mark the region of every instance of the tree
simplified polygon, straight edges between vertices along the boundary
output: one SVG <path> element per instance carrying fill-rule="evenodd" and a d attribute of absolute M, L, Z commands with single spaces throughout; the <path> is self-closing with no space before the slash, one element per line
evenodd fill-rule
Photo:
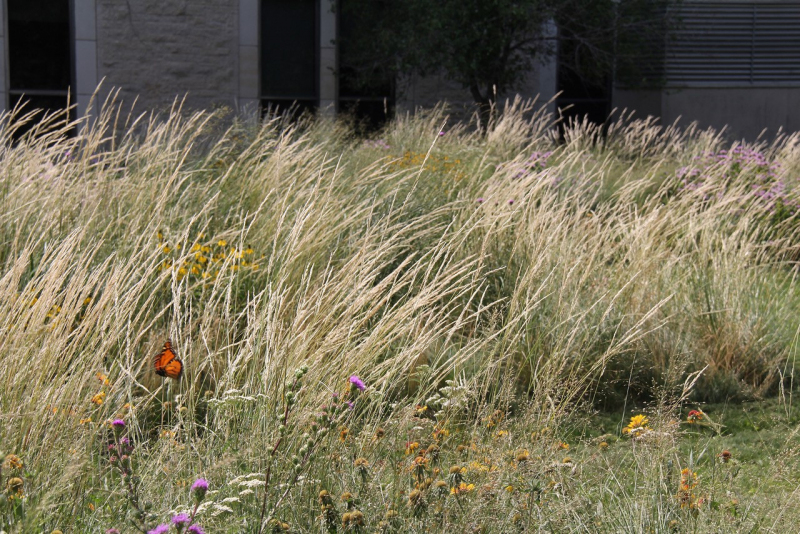
<path fill-rule="evenodd" d="M 554 54 L 559 38 L 575 57 L 570 63 L 580 75 L 595 77 L 615 71 L 630 80 L 641 78 L 651 84 L 653 75 L 641 76 L 653 62 L 653 51 L 664 44 L 669 0 L 470 0 L 339 0 L 342 15 L 357 31 L 350 31 L 339 40 L 344 60 L 341 66 L 365 86 L 379 79 L 393 79 L 402 74 L 426 75 L 438 71 L 469 91 L 484 116 L 488 116 L 497 96 L 517 88 L 537 58 Z M 546 34 L 546 24 L 554 20 L 560 30 L 557 37 Z"/>

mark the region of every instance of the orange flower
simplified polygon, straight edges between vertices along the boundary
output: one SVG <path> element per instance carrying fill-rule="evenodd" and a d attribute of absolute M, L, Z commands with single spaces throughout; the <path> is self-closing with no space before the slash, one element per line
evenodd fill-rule
<path fill-rule="evenodd" d="M 688 423 L 693 424 L 703 420 L 704 413 L 699 410 L 692 410 L 688 413 L 687 420 Z"/>
<path fill-rule="evenodd" d="M 451 487 L 450 493 L 453 495 L 458 495 L 468 493 L 474 490 L 475 486 L 474 484 L 469 484 L 462 482 L 457 486 Z"/>

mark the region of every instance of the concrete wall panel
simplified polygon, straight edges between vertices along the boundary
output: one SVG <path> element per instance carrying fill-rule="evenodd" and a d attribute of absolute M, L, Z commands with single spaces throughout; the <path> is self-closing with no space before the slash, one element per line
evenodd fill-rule
<path fill-rule="evenodd" d="M 143 111 L 151 109 L 163 110 L 169 108 L 175 97 L 187 95 L 186 106 L 190 108 L 209 108 L 219 104 L 235 105 L 239 90 L 238 62 L 239 54 L 239 0 L 97 0 L 97 48 L 99 77 L 105 77 L 104 87 L 107 92 L 113 87 L 121 88 L 121 98 L 130 103 L 138 96 L 137 109 Z"/>
<path fill-rule="evenodd" d="M 781 128 L 785 131 L 792 132 L 800 130 L 800 88 L 699 88 L 664 92 L 662 108 L 662 119 L 664 123 L 671 123 L 681 115 L 681 124 L 697 121 L 702 128 L 710 126 L 720 129 L 726 125 L 729 138 L 754 140 L 766 127 L 769 138 Z"/>

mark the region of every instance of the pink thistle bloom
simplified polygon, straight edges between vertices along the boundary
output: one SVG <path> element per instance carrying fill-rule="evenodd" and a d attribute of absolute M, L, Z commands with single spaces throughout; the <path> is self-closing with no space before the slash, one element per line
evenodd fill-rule
<path fill-rule="evenodd" d="M 147 532 L 149 533 L 146 534 L 165 534 L 169 532 L 170 527 L 167 525 L 162 524 Z"/>
<path fill-rule="evenodd" d="M 195 481 L 191 487 L 192 492 L 193 491 L 201 490 L 203 491 L 207 491 L 209 486 L 207 480 L 202 478 L 200 478 Z"/>
<path fill-rule="evenodd" d="M 209 486 L 207 480 L 203 478 L 200 478 L 195 481 L 191 487 L 191 491 L 194 495 L 195 499 L 198 503 L 203 500 L 207 491 Z"/>
<path fill-rule="evenodd" d="M 361 391 L 365 391 L 366 387 L 363 381 L 356 375 L 352 375 L 349 379 L 349 382 L 354 386 Z"/>
<path fill-rule="evenodd" d="M 181 513 L 174 516 L 171 521 L 174 525 L 179 526 L 184 526 L 189 523 L 191 519 L 186 513 Z"/>
<path fill-rule="evenodd" d="M 187 529 L 187 533 L 198 534 L 205 534 L 205 532 L 200 525 L 195 524 L 191 526 Z"/>

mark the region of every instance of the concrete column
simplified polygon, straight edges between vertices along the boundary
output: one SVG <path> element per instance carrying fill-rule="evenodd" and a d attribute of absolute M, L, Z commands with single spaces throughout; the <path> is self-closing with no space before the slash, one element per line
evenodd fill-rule
<path fill-rule="evenodd" d="M 336 103 L 338 98 L 337 69 L 337 47 L 336 43 L 337 21 L 334 5 L 334 0 L 320 0 L 320 15 L 319 38 L 320 47 L 319 54 L 319 97 L 320 112 L 325 115 L 334 115 L 336 111 Z"/>
<path fill-rule="evenodd" d="M 97 48 L 96 0 L 74 0 L 74 64 L 75 79 L 71 94 L 77 105 L 77 113 L 79 117 L 85 116 L 88 112 L 97 117 L 99 102 L 94 103 L 95 109 L 88 110 L 89 103 L 98 85 Z"/>
<path fill-rule="evenodd" d="M 555 115 L 556 109 L 555 100 L 555 96 L 557 92 L 557 50 L 556 53 L 544 56 L 539 65 L 539 81 L 538 85 L 539 103 L 543 105 L 552 100 L 547 106 L 547 112 Z M 554 20 L 550 20 L 545 25 L 543 33 L 543 37 L 554 39 L 557 35 L 558 31 Z"/>
<path fill-rule="evenodd" d="M 5 13 L 6 2 L 0 2 L 0 112 L 6 111 L 8 104 L 8 97 L 7 42 L 6 18 Z"/>
<path fill-rule="evenodd" d="M 255 110 L 259 107 L 260 87 L 259 35 L 259 0 L 239 0 L 239 67 L 238 104 L 240 109 L 245 108 Z"/>

